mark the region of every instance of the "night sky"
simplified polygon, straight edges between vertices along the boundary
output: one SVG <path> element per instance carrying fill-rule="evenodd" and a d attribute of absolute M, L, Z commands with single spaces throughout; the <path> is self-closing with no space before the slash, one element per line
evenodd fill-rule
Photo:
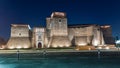
<path fill-rule="evenodd" d="M 46 17 L 48 17 L 50 16 L 52 12 L 56 11 L 60 11 L 65 12 L 67 13 L 68 23 L 69 24 L 97 24 L 101 25 L 108 24 L 112 26 L 113 36 L 120 36 L 120 0 L 0 0 L 0 36 L 6 39 L 8 39 L 10 35 L 10 24 L 28 24 L 32 27 L 30 28 L 37 26 L 45 26 L 46 24 Z"/>

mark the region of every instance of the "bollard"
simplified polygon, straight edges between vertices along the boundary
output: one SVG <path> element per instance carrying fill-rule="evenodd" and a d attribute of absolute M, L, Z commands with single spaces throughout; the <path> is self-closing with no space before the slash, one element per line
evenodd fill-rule
<path fill-rule="evenodd" d="M 98 57 L 100 60 L 100 50 L 98 48 Z"/>
<path fill-rule="evenodd" d="M 45 49 L 43 52 L 43 55 L 47 54 L 46 53 Z"/>

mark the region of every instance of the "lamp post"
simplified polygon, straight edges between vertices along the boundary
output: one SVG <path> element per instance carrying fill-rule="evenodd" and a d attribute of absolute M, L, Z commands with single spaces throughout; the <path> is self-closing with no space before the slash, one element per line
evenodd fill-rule
<path fill-rule="evenodd" d="M 100 51 L 99 46 L 97 50 L 98 50 L 98 57 L 100 60 Z"/>
<path fill-rule="evenodd" d="M 19 48 L 17 48 L 17 58 L 19 61 L 20 56 L 19 58 Z"/>
<path fill-rule="evenodd" d="M 44 47 L 43 54 L 44 57 L 46 54 L 46 47 Z"/>

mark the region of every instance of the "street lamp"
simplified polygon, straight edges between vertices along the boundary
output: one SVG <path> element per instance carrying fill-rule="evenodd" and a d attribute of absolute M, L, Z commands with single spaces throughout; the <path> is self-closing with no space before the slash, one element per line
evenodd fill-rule
<path fill-rule="evenodd" d="M 19 61 L 20 56 L 19 58 L 19 49 L 21 48 L 17 48 L 17 58 Z"/>
<path fill-rule="evenodd" d="M 45 47 L 43 51 L 43 54 L 45 57 L 46 53 L 47 47 Z"/>
<path fill-rule="evenodd" d="M 100 51 L 101 47 L 98 46 L 97 49 L 98 57 L 100 60 Z"/>

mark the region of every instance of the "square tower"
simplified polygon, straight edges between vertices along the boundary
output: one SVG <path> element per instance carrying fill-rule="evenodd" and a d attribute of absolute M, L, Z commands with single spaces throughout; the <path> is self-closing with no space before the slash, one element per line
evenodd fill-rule
<path fill-rule="evenodd" d="M 72 44 L 71 43 L 68 37 L 68 31 L 67 22 L 66 13 L 62 12 L 54 12 L 50 15 L 52 16 L 48 18 L 46 18 L 47 28 L 47 35 L 49 42 L 48 43 L 48 47 L 68 47 Z"/>
<path fill-rule="evenodd" d="M 31 48 L 31 35 L 30 26 L 25 24 L 12 24 L 11 27 L 11 36 L 7 44 L 7 46 L 9 49 L 20 48 Z"/>
<path fill-rule="evenodd" d="M 45 43 L 45 28 L 38 27 L 34 27 L 33 30 L 33 39 L 32 37 L 33 47 L 36 48 L 44 48 L 45 46 L 44 47 Z"/>
<path fill-rule="evenodd" d="M 51 15 L 51 17 L 47 18 L 47 28 L 50 32 L 50 36 L 67 36 L 68 34 L 67 25 L 67 21 L 66 14 L 62 12 L 53 12 Z"/>

